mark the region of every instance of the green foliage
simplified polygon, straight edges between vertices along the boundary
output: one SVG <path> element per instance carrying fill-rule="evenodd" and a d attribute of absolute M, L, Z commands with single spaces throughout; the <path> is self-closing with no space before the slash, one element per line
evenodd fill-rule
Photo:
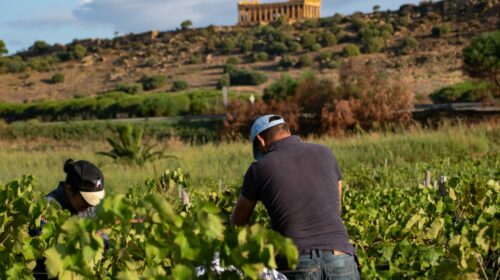
<path fill-rule="evenodd" d="M 58 60 L 55 56 L 49 55 L 45 56 L 42 56 L 30 58 L 27 63 L 28 67 L 36 71 L 42 72 L 46 72 L 50 70 L 51 70 L 51 66 L 55 63 L 59 61 Z"/>
<path fill-rule="evenodd" d="M 181 28 L 182 30 L 186 30 L 190 28 L 191 28 L 191 27 L 193 24 L 191 20 L 186 20 L 181 23 Z"/>
<path fill-rule="evenodd" d="M 70 50 L 71 57 L 72 57 L 75 59 L 79 60 L 83 58 L 84 58 L 87 53 L 87 49 L 82 45 L 81 44 L 77 44 L 73 46 L 72 46 Z"/>
<path fill-rule="evenodd" d="M 0 40 L 0 58 L 3 55 L 8 53 L 8 50 L 7 50 L 5 42 L 2 40 Z"/>
<path fill-rule="evenodd" d="M 292 52 L 297 52 L 302 50 L 303 49 L 301 44 L 297 42 L 294 42 L 290 43 L 289 47 L 289 51 Z"/>
<path fill-rule="evenodd" d="M 385 45 L 384 39 L 380 37 L 371 37 L 367 39 L 363 46 L 363 52 L 368 54 L 373 53 L 379 52 Z"/>
<path fill-rule="evenodd" d="M 241 63 L 241 62 L 240 58 L 236 56 L 231 56 L 233 57 L 229 57 L 226 62 L 226 64 L 231 64 L 236 65 Z"/>
<path fill-rule="evenodd" d="M 322 44 L 316 43 L 312 45 L 311 50 L 312 51 L 317 51 L 321 50 L 322 46 L 320 45 Z"/>
<path fill-rule="evenodd" d="M 182 80 L 175 80 L 173 84 L 171 90 L 175 92 L 187 90 L 189 88 L 189 84 L 186 81 Z"/>
<path fill-rule="evenodd" d="M 317 38 L 316 34 L 307 32 L 302 38 L 302 46 L 307 49 L 312 50 L 313 46 L 317 43 Z"/>
<path fill-rule="evenodd" d="M 203 59 L 200 53 L 195 53 L 193 54 L 192 54 L 189 60 L 190 63 L 193 64 L 199 64 L 203 62 Z"/>
<path fill-rule="evenodd" d="M 344 57 L 351 57 L 360 55 L 361 53 L 358 46 L 353 44 L 347 44 L 343 49 L 341 55 Z"/>
<path fill-rule="evenodd" d="M 253 55 L 253 60 L 257 62 L 260 62 L 269 60 L 269 56 L 267 52 L 258 52 Z"/>
<path fill-rule="evenodd" d="M 235 51 L 236 47 L 236 43 L 234 39 L 230 37 L 228 37 L 224 39 L 222 45 L 222 51 L 225 53 L 230 53 L 234 51 Z"/>
<path fill-rule="evenodd" d="M 473 40 L 470 45 L 463 50 L 463 56 L 466 72 L 473 77 L 486 78 L 496 82 L 499 87 L 500 85 L 500 81 L 498 76 L 500 75 L 500 31 L 496 31 L 494 32 L 486 33 L 474 39 Z"/>
<path fill-rule="evenodd" d="M 288 75 L 283 75 L 280 80 L 276 81 L 267 87 L 264 91 L 263 100 L 268 101 L 274 100 L 279 101 L 286 100 L 289 96 L 293 96 L 297 87 L 298 81 L 294 79 Z"/>
<path fill-rule="evenodd" d="M 284 69 L 288 69 L 294 66 L 295 62 L 294 61 L 290 55 L 284 55 L 279 62 L 279 66 Z"/>
<path fill-rule="evenodd" d="M 229 74 L 225 73 L 227 74 L 223 74 L 219 79 L 216 87 L 217 89 L 221 89 L 225 87 L 229 87 L 230 85 L 230 78 Z"/>
<path fill-rule="evenodd" d="M 244 70 L 236 69 L 235 70 L 229 73 L 230 79 L 230 83 L 232 86 L 237 85 L 259 85 L 264 83 L 267 82 L 268 78 L 266 75 L 261 73 L 248 70 Z"/>
<path fill-rule="evenodd" d="M 231 63 L 226 63 L 228 64 L 225 64 L 223 68 L 223 72 L 224 74 L 228 74 L 232 72 L 237 69 L 237 66 L 236 65 Z"/>
<path fill-rule="evenodd" d="M 143 89 L 143 85 L 140 83 L 128 83 L 124 84 L 119 84 L 116 88 L 115 90 L 118 91 L 125 92 L 131 94 L 137 94 L 142 93 Z"/>
<path fill-rule="evenodd" d="M 500 99 L 500 91 L 493 84 L 486 82 L 476 82 L 473 81 L 469 82 L 464 82 L 445 87 L 438 90 L 429 95 L 434 103 L 442 103 L 465 102 L 486 102 L 493 101 L 496 99 Z"/>
<path fill-rule="evenodd" d="M 322 44 L 322 46 L 326 47 L 330 47 L 336 45 L 337 43 L 337 39 L 335 35 L 333 33 L 329 32 L 325 32 L 323 35 Z"/>
<path fill-rule="evenodd" d="M 419 42 L 414 37 L 408 36 L 403 39 L 402 48 L 401 46 L 402 53 L 407 54 L 416 49 L 419 47 Z"/>
<path fill-rule="evenodd" d="M 46 41 L 39 40 L 37 41 L 35 41 L 33 45 L 29 48 L 29 52 L 30 51 L 37 55 L 41 55 L 46 53 L 50 48 L 50 45 L 45 42 Z"/>
<path fill-rule="evenodd" d="M 437 37 L 441 37 L 451 32 L 451 25 L 449 24 L 442 24 L 444 25 L 437 26 L 433 26 L 432 29 L 432 36 Z"/>
<path fill-rule="evenodd" d="M 270 54 L 276 55 L 280 55 L 285 53 L 288 52 L 288 48 L 286 44 L 281 42 L 275 42 L 270 46 L 269 50 Z"/>
<path fill-rule="evenodd" d="M 63 83 L 65 80 L 65 75 L 61 73 L 57 73 L 53 75 L 50 80 L 50 83 L 53 84 Z"/>
<path fill-rule="evenodd" d="M 156 89 L 161 87 L 165 85 L 167 81 L 166 77 L 162 75 L 156 75 L 152 76 L 143 76 L 140 81 L 143 87 L 143 89 L 147 91 Z"/>
<path fill-rule="evenodd" d="M 0 73 L 19 73 L 24 72 L 27 68 L 28 67 L 26 62 L 19 56 L 13 56 L 11 57 L 0 57 Z"/>
<path fill-rule="evenodd" d="M 161 151 L 153 151 L 154 145 L 147 146 L 143 145 L 143 133 L 144 131 L 142 127 L 129 125 L 117 127 L 118 141 L 113 138 L 107 138 L 107 141 L 112 148 L 112 150 L 108 152 L 98 152 L 98 154 L 110 157 L 116 160 L 124 161 L 130 163 L 141 165 L 149 161 L 150 161 L 173 156 L 167 156 Z"/>
<path fill-rule="evenodd" d="M 254 45 L 254 41 L 250 39 L 248 39 L 244 41 L 243 44 L 242 48 L 244 52 L 249 53 L 253 51 Z"/>
<path fill-rule="evenodd" d="M 314 62 L 312 55 L 308 54 L 304 54 L 300 56 L 297 66 L 302 67 L 309 67 L 313 66 Z"/>

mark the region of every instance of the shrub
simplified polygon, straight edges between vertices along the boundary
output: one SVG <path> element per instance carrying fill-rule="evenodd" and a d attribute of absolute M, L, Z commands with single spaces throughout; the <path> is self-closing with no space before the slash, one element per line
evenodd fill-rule
<path fill-rule="evenodd" d="M 344 57 L 351 57 L 360 55 L 360 52 L 359 47 L 353 44 L 348 44 L 343 48 L 342 55 Z"/>
<path fill-rule="evenodd" d="M 27 63 L 19 56 L 14 56 L 12 57 L 0 57 L 0 73 L 18 73 L 23 72 L 25 71 L 27 67 Z"/>
<path fill-rule="evenodd" d="M 80 60 L 80 59 L 84 58 L 87 53 L 87 49 L 82 45 L 80 44 L 76 44 L 76 45 L 72 47 L 71 54 L 72 58 Z"/>
<path fill-rule="evenodd" d="M 236 65 L 241 63 L 241 61 L 239 57 L 237 57 L 233 56 L 233 57 L 228 58 L 226 62 L 226 64 L 231 64 Z"/>
<path fill-rule="evenodd" d="M 500 98 L 500 93 L 498 89 L 492 84 L 487 82 L 478 82 L 471 81 L 467 82 L 464 82 L 445 87 L 438 90 L 429 95 L 429 96 L 434 103 L 442 103 L 465 102 L 485 102 L 492 101 L 496 98 Z"/>
<path fill-rule="evenodd" d="M 299 61 L 297 65 L 297 66 L 302 67 L 311 67 L 314 63 L 313 57 L 309 54 L 305 54 L 300 56 Z"/>
<path fill-rule="evenodd" d="M 227 63 L 229 64 L 225 64 L 223 68 L 223 73 L 228 74 L 226 73 L 230 73 L 237 69 L 237 66 L 234 64 Z"/>
<path fill-rule="evenodd" d="M 333 46 L 337 44 L 337 39 L 335 35 L 333 33 L 329 32 L 325 32 L 323 35 L 322 45 L 325 47 L 328 47 Z"/>
<path fill-rule="evenodd" d="M 129 83 L 127 84 L 119 84 L 116 88 L 115 90 L 125 92 L 131 94 L 138 94 L 142 92 L 143 90 L 143 85 L 139 83 Z"/>
<path fill-rule="evenodd" d="M 236 43 L 235 43 L 234 39 L 229 37 L 229 38 L 224 39 L 222 47 L 223 52 L 226 53 L 230 53 L 234 51 L 236 47 Z"/>
<path fill-rule="evenodd" d="M 57 73 L 55 74 L 51 77 L 50 82 L 52 84 L 63 83 L 65 79 L 65 78 L 64 74 L 60 73 Z"/>
<path fill-rule="evenodd" d="M 229 73 L 230 79 L 230 83 L 232 86 L 237 85 L 259 85 L 264 83 L 267 82 L 268 78 L 267 76 L 261 73 L 252 71 L 235 69 L 237 70 L 235 70 Z"/>
<path fill-rule="evenodd" d="M 254 44 L 253 40 L 248 39 L 244 41 L 242 48 L 244 52 L 249 53 L 247 52 L 252 52 L 254 47 Z"/>
<path fill-rule="evenodd" d="M 0 40 L 0 58 L 3 55 L 8 53 L 8 51 L 5 44 L 3 40 Z"/>
<path fill-rule="evenodd" d="M 203 60 L 201 54 L 197 53 L 193 54 L 192 54 L 190 58 L 190 63 L 193 64 L 199 64 L 203 62 Z"/>
<path fill-rule="evenodd" d="M 265 101 L 269 101 L 273 100 L 278 101 L 284 101 L 289 97 L 294 95 L 298 83 L 299 82 L 288 75 L 283 75 L 281 78 L 270 85 L 264 90 L 263 99 Z"/>
<path fill-rule="evenodd" d="M 332 60 L 333 60 L 334 56 L 334 52 L 332 51 L 325 51 L 321 53 L 320 53 L 317 59 L 319 62 L 321 67 L 327 67 Z"/>
<path fill-rule="evenodd" d="M 156 89 L 166 84 L 167 80 L 165 76 L 161 75 L 155 75 L 153 76 L 143 76 L 140 81 L 143 87 L 143 89 L 147 91 Z"/>
<path fill-rule="evenodd" d="M 221 89 L 225 87 L 229 87 L 230 85 L 230 78 L 229 74 L 223 74 L 219 79 L 217 83 L 217 89 Z"/>
<path fill-rule="evenodd" d="M 465 70 L 471 77 L 488 78 L 492 81 L 495 81 L 498 86 L 500 86 L 500 82 L 498 79 L 500 72 L 500 57 L 499 53 L 500 47 L 500 31 L 496 31 L 494 32 L 486 33 L 474 39 L 473 40 L 470 45 L 463 50 L 463 55 Z"/>
<path fill-rule="evenodd" d="M 370 37 L 372 38 L 368 38 L 364 44 L 363 49 L 364 53 L 374 53 L 378 52 L 384 47 L 385 43 L 383 38 L 379 37 Z"/>
<path fill-rule="evenodd" d="M 175 92 L 182 91 L 188 89 L 189 86 L 187 82 L 183 80 L 175 80 L 173 84 L 171 90 Z"/>
<path fill-rule="evenodd" d="M 28 62 L 28 66 L 32 69 L 36 71 L 45 72 L 51 70 L 51 65 L 58 61 L 57 57 L 52 56 L 48 55 L 50 56 L 37 57 L 31 58 Z"/>
<path fill-rule="evenodd" d="M 181 28 L 182 30 L 186 30 L 190 28 L 193 24 L 191 20 L 186 20 L 181 23 Z"/>
<path fill-rule="evenodd" d="M 270 58 L 269 57 L 268 53 L 264 52 L 260 52 L 253 55 L 253 60 L 257 62 L 266 61 Z"/>
<path fill-rule="evenodd" d="M 316 43 L 312 45 L 311 50 L 312 51 L 317 51 L 321 50 L 322 46 L 320 45 L 322 44 Z"/>
<path fill-rule="evenodd" d="M 451 25 L 449 24 L 445 24 L 438 26 L 434 26 L 432 29 L 432 35 L 435 37 L 441 37 L 451 32 Z"/>
<path fill-rule="evenodd" d="M 410 37 L 406 37 L 403 39 L 402 48 L 403 53 L 408 53 L 413 50 L 417 49 L 419 45 L 419 43 L 414 37 L 408 36 Z"/>
<path fill-rule="evenodd" d="M 46 41 L 39 40 L 37 41 L 35 41 L 33 45 L 28 50 L 37 55 L 41 55 L 46 53 L 50 48 L 50 45 L 45 42 Z"/>
<path fill-rule="evenodd" d="M 279 63 L 279 66 L 285 69 L 291 68 L 294 64 L 294 62 L 291 56 L 287 55 L 284 55 L 281 59 Z"/>
<path fill-rule="evenodd" d="M 288 48 L 285 43 L 279 42 L 274 42 L 270 47 L 269 49 L 271 54 L 280 55 L 287 52 L 288 50 Z"/>
<path fill-rule="evenodd" d="M 307 49 L 312 49 L 313 45 L 317 43 L 317 38 L 316 34 L 312 33 L 306 33 L 302 38 L 302 46 Z"/>
<path fill-rule="evenodd" d="M 289 47 L 289 51 L 292 52 L 297 52 L 302 50 L 303 49 L 301 44 L 297 42 L 292 42 Z"/>
<path fill-rule="evenodd" d="M 337 33 L 336 32 L 336 37 L 338 42 L 346 42 L 349 38 L 348 33 L 342 30 Z"/>

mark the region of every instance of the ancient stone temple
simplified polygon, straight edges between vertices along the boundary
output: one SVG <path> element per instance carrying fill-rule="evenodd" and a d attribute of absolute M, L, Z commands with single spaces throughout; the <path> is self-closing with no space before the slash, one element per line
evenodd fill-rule
<path fill-rule="evenodd" d="M 240 25 L 245 25 L 272 22 L 284 17 L 290 22 L 294 22 L 306 19 L 317 19 L 320 17 L 321 9 L 321 0 L 290 0 L 287 2 L 265 3 L 260 3 L 259 0 L 247 0 L 238 2 L 238 21 Z"/>

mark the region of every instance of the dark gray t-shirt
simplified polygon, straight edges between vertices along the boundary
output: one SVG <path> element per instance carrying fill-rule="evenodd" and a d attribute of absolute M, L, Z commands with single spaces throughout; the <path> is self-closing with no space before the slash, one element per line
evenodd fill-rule
<path fill-rule="evenodd" d="M 291 136 L 276 142 L 271 145 L 263 158 L 251 164 L 244 178 L 241 194 L 248 199 L 255 201 L 262 201 L 271 219 L 272 228 L 283 235 L 292 239 L 302 253 L 312 249 L 336 250 L 354 254 L 354 248 L 349 241 L 349 237 L 340 217 L 339 202 L 338 182 L 342 177 L 336 158 L 327 147 L 320 145 L 303 143 L 297 136 Z"/>

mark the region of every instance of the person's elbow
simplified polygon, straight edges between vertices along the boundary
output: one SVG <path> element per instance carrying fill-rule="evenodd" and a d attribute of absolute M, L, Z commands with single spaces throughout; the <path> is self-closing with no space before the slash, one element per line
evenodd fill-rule
<path fill-rule="evenodd" d="M 231 225 L 238 226 L 242 226 L 246 225 L 249 221 L 252 213 L 256 204 L 256 202 L 248 199 L 241 195 L 240 196 L 237 201 L 232 213 L 230 217 L 230 221 Z"/>

